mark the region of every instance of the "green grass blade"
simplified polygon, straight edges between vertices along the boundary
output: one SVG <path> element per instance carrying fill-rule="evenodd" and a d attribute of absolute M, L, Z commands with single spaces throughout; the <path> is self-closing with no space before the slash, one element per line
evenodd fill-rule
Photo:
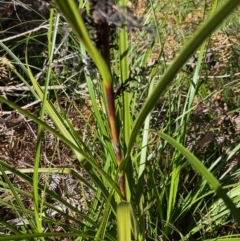
<path fill-rule="evenodd" d="M 32 238 L 41 238 L 41 239 L 45 237 L 47 238 L 54 237 L 62 237 L 60 238 L 67 237 L 79 237 L 81 236 L 87 239 L 92 239 L 92 241 L 94 237 L 93 235 L 89 235 L 82 233 L 74 232 L 74 233 L 52 232 L 53 233 L 48 232 L 49 233 L 32 233 L 26 234 L 14 235 L 5 235 L 7 236 L 1 235 L 0 241 L 1 240 L 11 240 L 9 241 L 18 240 L 26 240 Z"/>

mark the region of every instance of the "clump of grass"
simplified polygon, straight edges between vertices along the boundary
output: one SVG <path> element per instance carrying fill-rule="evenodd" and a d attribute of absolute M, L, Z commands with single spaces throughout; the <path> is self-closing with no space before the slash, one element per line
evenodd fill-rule
<path fill-rule="evenodd" d="M 207 47 L 205 40 L 219 24 L 238 4 L 233 1 L 227 1 L 223 7 L 216 11 L 217 1 L 214 1 L 209 19 L 188 41 L 172 63 L 168 62 L 163 50 L 169 43 L 160 38 L 162 33 L 167 34 L 166 24 L 168 15 L 161 20 L 157 20 L 157 7 L 166 8 L 151 1 L 148 9 L 154 15 L 156 35 L 154 40 L 152 33 L 143 32 L 148 44 L 140 53 L 136 43 L 130 45 L 129 34 L 125 25 L 129 18 L 123 18 L 123 25 L 113 31 L 117 33 L 113 43 L 102 33 L 109 34 L 109 16 L 102 14 L 97 7 L 106 7 L 116 15 L 130 16 L 132 21 L 138 22 L 124 7 L 127 1 L 120 1 L 115 6 L 111 1 L 101 2 L 90 1 L 90 5 L 85 5 L 80 1 L 78 8 L 86 9 L 87 18 L 96 17 L 99 13 L 100 19 L 95 18 L 92 24 L 96 31 L 97 41 L 93 44 L 85 25 L 78 11 L 74 1 L 55 1 L 66 20 L 73 29 L 69 34 L 69 50 L 85 67 L 68 81 L 54 74 L 54 52 L 58 48 L 57 33 L 65 24 L 58 13 L 52 10 L 49 18 L 48 41 L 46 46 L 48 58 L 44 72 L 45 78 L 43 89 L 32 72 L 26 55 L 26 66 L 5 45 L 1 43 L 28 78 L 23 77 L 13 66 L 8 65 L 30 90 L 34 98 L 42 102 L 37 116 L 32 114 L 5 98 L 0 96 L 1 101 L 37 124 L 36 150 L 32 169 L 17 169 L 3 161 L 0 162 L 2 192 L 7 198 L 0 203 L 14 211 L 19 227 L 10 226 L 8 222 L 1 220 L 2 230 L 8 230 L 12 233 L 1 238 L 3 240 L 30 239 L 35 238 L 61 240 L 64 236 L 71 240 L 118 240 L 148 240 L 210 239 L 221 237 L 233 238 L 232 231 L 226 232 L 225 226 L 240 221 L 237 208 L 239 189 L 235 177 L 238 171 L 231 173 L 227 170 L 222 171 L 223 163 L 227 163 L 238 154 L 239 146 L 229 147 L 225 154 L 215 155 L 216 147 L 211 146 L 212 155 L 206 154 L 201 155 L 210 137 L 206 141 L 198 140 L 200 130 L 191 125 L 196 110 L 208 93 L 203 93 L 200 100 L 196 97 L 204 83 L 198 81 Z M 54 98 L 49 94 L 49 90 L 56 76 L 59 84 L 73 83 L 77 85 L 84 83 L 87 89 L 90 103 L 82 98 L 80 106 L 72 101 L 70 110 L 74 110 L 75 116 L 70 119 L 59 98 L 59 92 L 55 91 Z M 62 143 L 53 152 L 47 167 L 41 166 L 43 130 L 50 132 L 57 138 L 56 143 Z M 67 145 L 74 153 L 68 163 L 75 163 L 74 168 L 53 166 L 57 152 Z M 199 47 L 198 58 L 192 74 L 181 71 L 183 66 Z M 9 174 L 14 174 L 22 179 L 30 192 L 17 187 L 10 181 Z M 78 132 L 72 124 L 76 118 L 81 118 L 83 127 Z M 26 207 L 26 199 L 33 201 L 33 208 Z M 39 183 L 40 173 L 46 173 L 44 182 Z M 155 52 L 155 64 L 149 65 L 150 60 Z M 110 50 L 110 44 L 117 45 L 118 50 Z M 52 119 L 51 126 L 45 122 L 46 118 Z M 150 18 L 146 18 L 147 23 L 153 26 Z M 175 19 L 180 25 L 182 17 Z M 93 68 L 89 55 L 97 68 Z M 92 137 L 86 137 L 85 132 L 90 129 L 88 133 Z M 56 100 L 58 105 L 54 105 L 52 100 Z M 85 103 L 89 111 L 84 110 Z M 69 99 L 68 93 L 63 91 Z M 187 6 L 192 6 L 190 1 Z M 113 84 L 118 81 L 118 86 Z M 136 42 L 138 38 L 134 36 Z M 62 184 L 64 178 L 66 182 Z"/>

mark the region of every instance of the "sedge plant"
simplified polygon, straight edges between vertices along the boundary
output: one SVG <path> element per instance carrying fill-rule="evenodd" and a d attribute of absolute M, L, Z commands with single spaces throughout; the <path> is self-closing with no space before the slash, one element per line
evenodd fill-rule
<path fill-rule="evenodd" d="M 83 58 L 90 57 L 98 69 L 96 85 L 88 69 L 84 69 L 84 77 L 92 105 L 92 111 L 96 125 L 94 142 L 101 146 L 100 150 L 93 151 L 89 143 L 85 143 L 83 137 L 77 133 L 68 119 L 57 110 L 48 96 L 48 89 L 52 72 L 51 65 L 60 18 L 60 14 L 51 12 L 49 23 L 53 28 L 48 29 L 48 64 L 49 68 L 46 76 L 45 87 L 41 88 L 33 74 L 29 65 L 20 65 L 30 80 L 32 95 L 42 103 L 39 118 L 1 96 L 1 101 L 33 121 L 38 125 L 37 146 L 33 169 L 17 170 L 1 160 L 1 173 L 4 180 L 0 182 L 6 193 L 10 191 L 9 199 L 16 199 L 16 211 L 20 217 L 22 212 L 26 223 L 20 231 L 4 222 L 0 223 L 10 229 L 13 234 L 0 237 L 1 240 L 31 240 L 35 239 L 48 240 L 48 236 L 56 239 L 70 236 L 72 240 L 146 240 L 150 239 L 159 240 L 186 240 L 200 233 L 203 228 L 214 237 L 214 230 L 231 215 L 240 224 L 239 211 L 236 205 L 239 201 L 239 190 L 238 185 L 232 183 L 223 187 L 215 176 L 214 167 L 207 168 L 198 158 L 185 147 L 186 141 L 186 130 L 196 91 L 194 87 L 197 82 L 202 58 L 199 58 L 184 106 L 176 122 L 182 129 L 176 136 L 171 136 L 171 129 L 169 124 L 163 126 L 162 131 L 150 129 L 150 123 L 152 112 L 158 101 L 167 91 L 168 98 L 166 104 L 169 108 L 169 119 L 172 114 L 171 107 L 175 102 L 180 106 L 179 95 L 172 96 L 170 90 L 179 90 L 179 86 L 171 84 L 178 72 L 195 51 L 200 47 L 200 56 L 203 57 L 206 46 L 205 40 L 238 5 L 238 1 L 227 1 L 217 10 L 215 1 L 209 18 L 188 41 L 173 62 L 162 74 L 156 84 L 154 80 L 160 70 L 155 64 L 149 73 L 147 85 L 142 94 L 143 103 L 138 103 L 139 97 L 128 91 L 124 91 L 119 98 L 115 100 L 114 85 L 114 69 L 118 73 L 121 85 L 127 84 L 130 77 L 130 57 L 129 34 L 127 30 L 127 18 L 123 19 L 123 24 L 117 31 L 116 43 L 119 51 L 112 53 L 110 49 L 109 37 L 110 33 L 107 17 L 95 20 L 95 26 L 97 30 L 97 39 L 101 39 L 102 44 L 99 48 L 93 43 L 78 8 L 85 8 L 91 18 L 94 11 L 93 1 L 86 3 L 79 1 L 79 6 L 72 0 L 65 1 L 55 0 L 57 6 L 73 31 L 73 40 Z M 40 172 L 70 174 L 94 191 L 93 199 L 88 216 L 45 186 L 38 183 L 38 177 Z M 70 147 L 83 170 L 90 176 L 92 182 L 88 183 L 80 174 L 70 168 L 44 168 L 40 166 L 41 134 L 43 129 L 50 131 L 60 140 Z M 192 168 L 184 169 L 189 162 L 201 184 L 192 190 L 182 191 L 187 186 L 181 185 L 182 170 L 187 170 L 192 173 Z M 32 195 L 13 186 L 8 177 L 9 173 L 14 173 L 23 179 L 34 190 Z M 162 44 L 159 31 L 156 40 L 152 41 L 150 47 L 136 61 L 136 65 L 145 66 L 152 49 L 158 39 L 160 47 Z M 62 215 L 69 223 L 52 219 L 43 214 L 44 207 L 49 207 Z M 71 211 L 65 212 L 43 198 L 39 191 L 43 192 L 66 206 Z M 34 211 L 27 210 L 18 196 L 20 194 L 34 200 Z M 113 7 L 127 16 L 126 0 L 119 0 Z M 44 115 L 50 116 L 57 129 L 52 128 L 44 122 Z M 195 215 L 195 219 L 181 227 L 191 211 Z M 54 223 L 68 232 L 54 232 Z M 228 152 L 233 156 L 239 149 L 238 145 L 232 150 Z M 150 9 L 155 14 L 154 7 L 154 1 L 150 1 Z M 190 174 L 186 174 L 185 184 L 187 185 L 188 179 L 193 178 Z M 17 63 L 21 62 L 12 52 L 12 57 Z M 134 82 L 132 88 L 139 88 L 139 82 Z M 34 173 L 33 178 L 29 177 L 26 173 Z M 10 206 L 5 200 L 0 203 Z M 43 230 L 46 223 L 49 231 Z M 27 226 L 30 226 L 31 232 L 28 232 Z M 171 155 L 164 155 L 170 150 Z M 161 58 L 161 50 L 157 58 Z M 8 49 L 2 42 L 1 46 Z M 154 140 L 160 140 L 154 145 Z M 220 161 L 216 160 L 216 166 Z M 208 215 L 201 217 L 203 213 Z M 34 221 L 30 218 L 34 216 Z"/>

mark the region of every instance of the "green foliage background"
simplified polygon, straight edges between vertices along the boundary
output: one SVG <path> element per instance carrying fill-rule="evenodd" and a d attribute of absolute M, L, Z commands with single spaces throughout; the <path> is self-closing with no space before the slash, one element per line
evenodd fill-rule
<path fill-rule="evenodd" d="M 235 21 L 236 16 L 234 10 L 239 5 L 238 1 L 212 1 L 209 17 L 185 43 L 171 64 L 162 68 L 156 64 L 152 66 L 147 76 L 140 76 L 137 81 L 130 83 L 132 90 L 140 89 L 144 78 L 146 83 L 144 91 L 126 91 L 114 101 L 115 111 L 111 117 L 113 103 L 109 103 L 109 92 L 113 97 L 114 76 L 118 74 L 120 83 L 124 84 L 131 75 L 131 65 L 137 65 L 148 68 L 148 59 L 157 44 L 163 46 L 160 32 L 165 30 L 166 16 L 160 25 L 155 17 L 159 7 L 158 2 L 150 1 L 148 6 L 149 12 L 145 20 L 155 24 L 156 34 L 141 56 L 136 49 L 130 45 L 129 34 L 126 27 L 118 28 L 116 42 L 118 49 L 112 52 L 111 69 L 93 42 L 78 9 L 90 7 L 87 3 L 80 1 L 78 7 L 73 0 L 64 1 L 54 0 L 61 14 L 54 10 L 50 11 L 48 34 L 48 67 L 43 89 L 39 84 L 28 61 L 27 50 L 24 64 L 4 43 L 0 42 L 1 48 L 8 52 L 14 62 L 19 65 L 21 72 L 10 65 L 8 66 L 31 90 L 33 98 L 42 101 L 39 115 L 32 114 L 12 102 L 1 96 L 0 101 L 17 111 L 37 124 L 37 142 L 33 169 L 18 170 L 4 161 L 0 161 L 1 181 L 2 191 L 11 195 L 15 202 L 2 200 L 0 204 L 12 209 L 28 223 L 17 228 L 2 219 L 0 227 L 10 231 L 11 235 L 1 235 L 0 240 L 47 240 L 67 237 L 72 240 L 187 240 L 191 238 L 199 240 L 238 239 L 238 235 L 233 233 L 234 227 L 240 224 L 239 203 L 239 186 L 237 181 L 238 170 L 231 176 L 220 183 L 217 165 L 221 166 L 221 158 L 215 160 L 209 165 L 200 160 L 186 148 L 191 113 L 194 109 L 194 100 L 199 93 L 197 88 L 202 64 L 207 47 L 207 39 L 217 28 L 224 27 L 224 20 L 231 13 L 229 21 Z M 49 96 L 49 88 L 54 72 L 52 66 L 58 31 L 62 21 L 67 22 L 72 29 L 73 41 L 72 45 L 83 59 L 89 55 L 99 71 L 93 77 L 87 68 L 83 70 L 83 77 L 87 87 L 91 102 L 91 108 L 96 128 L 92 128 L 94 138 L 87 142 L 78 134 L 69 120 L 56 109 Z M 45 186 L 39 184 L 39 176 L 41 172 L 70 174 L 93 191 L 93 199 L 86 214 Z M 80 172 L 67 168 L 41 167 L 41 140 L 44 130 L 51 132 L 61 141 L 70 147 L 82 169 L 90 178 L 90 183 L 82 177 Z M 199 49 L 196 66 L 187 87 L 187 91 L 182 104 L 179 93 L 185 76 L 179 74 L 188 60 Z M 168 98 L 167 122 L 159 128 L 155 127 L 151 128 L 151 119 L 154 115 L 152 111 L 158 105 L 161 98 Z M 9 179 L 9 173 L 14 173 L 31 186 L 32 193 L 26 192 L 14 186 Z M 117 159 L 114 136 L 114 131 L 118 132 L 122 157 L 121 162 Z M 71 211 L 65 212 L 57 208 L 49 201 L 44 198 L 44 194 L 66 206 Z M 64 218 L 57 220 L 44 214 L 44 207 L 52 208 Z M 26 208 L 19 194 L 33 200 L 33 211 Z M 227 161 L 239 151 L 238 144 L 228 151 Z M 46 116 L 50 117 L 56 128 L 52 128 L 43 121 Z M 119 187 L 119 180 L 123 177 L 125 181 L 124 192 Z M 162 47 L 155 62 L 160 61 L 163 56 Z M 55 232 L 55 225 L 61 227 L 64 232 Z M 125 0 L 117 2 L 118 6 L 127 5 Z M 91 149 L 96 141 L 100 147 L 96 150 Z M 228 224 L 232 227 L 230 231 L 222 232 Z M 85 123 L 90 129 L 91 125 L 85 118 Z M 188 5 L 195 6 L 190 0 Z M 174 121 L 171 117 L 177 113 Z M 29 34 L 27 43 L 31 38 Z M 93 81 L 97 78 L 96 85 Z"/>

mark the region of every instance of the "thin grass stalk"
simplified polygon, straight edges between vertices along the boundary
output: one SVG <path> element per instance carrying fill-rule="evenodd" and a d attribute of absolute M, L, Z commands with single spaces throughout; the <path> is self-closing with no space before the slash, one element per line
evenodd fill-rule
<path fill-rule="evenodd" d="M 43 239 L 44 238 L 59 237 L 63 238 L 64 237 L 83 237 L 87 239 L 85 240 L 94 240 L 94 236 L 92 235 L 88 235 L 81 232 L 71 232 L 67 233 L 61 232 L 46 232 L 44 233 L 33 233 L 14 235 L 15 236 L 11 235 L 1 236 L 1 240 L 11 240 L 9 241 L 16 240 L 27 240 L 33 238 L 39 238 Z"/>
<path fill-rule="evenodd" d="M 119 48 L 120 78 L 120 82 L 123 86 L 128 79 L 129 77 L 129 55 L 128 34 L 126 28 L 126 23 L 123 23 L 123 27 L 119 29 L 118 33 L 119 35 L 118 41 Z M 123 110 L 123 144 L 123 148 L 124 152 L 126 150 L 126 146 L 129 140 L 131 126 L 130 125 L 131 114 L 130 107 L 130 97 L 129 99 L 130 94 L 126 91 L 122 96 Z M 126 200 L 130 201 L 131 199 L 132 187 L 132 165 L 130 161 L 129 162 L 129 166 L 126 167 L 126 177 L 124 172 L 119 172 L 119 178 L 122 179 L 123 184 L 121 185 L 124 185 L 126 190 Z M 125 0 L 119 0 L 118 3 L 119 7 L 121 8 L 123 12 L 126 12 L 125 5 L 126 7 L 127 1 Z M 117 122 L 121 124 L 121 121 Z M 126 183 L 124 183 L 124 182 L 126 178 Z"/>
<path fill-rule="evenodd" d="M 140 234 L 139 240 L 145 240 L 145 219 L 143 210 L 144 202 L 144 195 L 142 191 L 144 187 L 144 177 L 147 159 L 148 141 L 149 141 L 148 137 L 149 133 L 149 128 L 150 124 L 151 114 L 149 114 L 146 119 L 144 124 L 144 128 L 142 136 L 142 143 L 140 160 L 138 174 L 137 193 L 137 197 L 139 213 L 140 223 L 140 231 L 139 236 Z M 150 85 L 149 92 L 149 96 L 153 90 L 154 86 L 154 82 L 152 81 Z"/>
<path fill-rule="evenodd" d="M 42 228 L 42 208 L 39 204 L 38 183 L 39 176 L 38 178 L 38 169 L 40 164 L 41 152 L 41 141 L 43 129 L 42 125 L 38 125 L 37 136 L 37 144 L 34 162 L 33 184 L 33 193 L 34 205 L 35 219 L 38 229 L 39 234 L 43 231 Z M 48 46 L 49 60 L 48 65 L 50 66 L 52 62 L 53 58 L 53 55 L 55 43 L 57 31 L 53 32 L 55 33 L 52 40 L 53 22 L 53 10 L 50 11 L 49 26 L 50 26 L 48 32 Z M 46 108 L 46 104 L 48 93 L 48 88 L 50 80 L 50 73 L 51 69 L 49 66 L 47 77 L 45 82 L 45 86 L 43 94 L 42 104 L 40 112 L 40 120 L 44 121 L 45 112 Z M 58 14 L 56 17 L 55 27 L 58 28 L 59 16 Z M 26 58 L 27 60 L 27 55 Z"/>

